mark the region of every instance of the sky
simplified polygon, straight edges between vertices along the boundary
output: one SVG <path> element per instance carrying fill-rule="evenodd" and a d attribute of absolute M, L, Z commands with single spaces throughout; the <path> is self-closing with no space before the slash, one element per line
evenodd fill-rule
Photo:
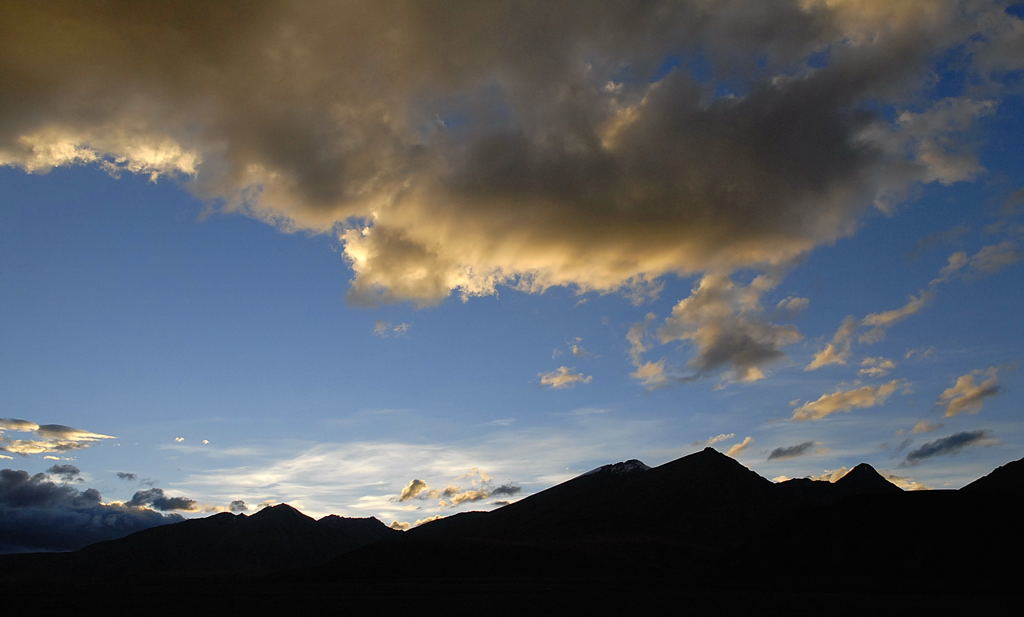
<path fill-rule="evenodd" d="M 402 529 L 432 518 L 512 502 L 603 464 L 635 458 L 656 466 L 711 445 L 768 478 L 834 478 L 863 461 L 905 488 L 957 488 L 1024 453 L 1021 395 L 1024 201 L 1024 6 L 992 1 L 781 0 L 692 2 L 276 3 L 160 3 L 5 2 L 0 8 L 0 454 L 6 510 L 29 506 L 9 499 L 15 486 L 48 494 L 34 508 L 96 507 L 197 516 L 285 501 L 312 515 L 373 516 Z"/>

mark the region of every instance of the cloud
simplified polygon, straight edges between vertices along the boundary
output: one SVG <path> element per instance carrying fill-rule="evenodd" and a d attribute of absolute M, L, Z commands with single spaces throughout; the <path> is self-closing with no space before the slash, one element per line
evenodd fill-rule
<path fill-rule="evenodd" d="M 407 522 L 402 522 L 395 520 L 397 521 L 392 521 L 389 527 L 396 530 L 402 531 L 406 531 L 413 526 Z"/>
<path fill-rule="evenodd" d="M 932 457 L 955 454 L 965 448 L 978 445 L 986 445 L 994 443 L 988 430 L 975 430 L 956 433 L 947 437 L 928 442 L 907 454 L 904 463 L 908 465 L 913 465 Z"/>
<path fill-rule="evenodd" d="M 374 325 L 373 334 L 381 338 L 390 338 L 403 336 L 408 333 L 412 326 L 408 323 L 393 323 L 381 320 L 377 320 Z"/>
<path fill-rule="evenodd" d="M 665 358 L 660 360 L 651 362 L 644 362 L 638 365 L 634 371 L 630 373 L 630 377 L 638 380 L 646 389 L 653 390 L 669 385 L 678 381 L 667 374 L 665 367 Z"/>
<path fill-rule="evenodd" d="M 120 479 L 128 481 L 134 481 L 138 478 L 137 474 L 128 472 L 116 472 L 116 476 Z"/>
<path fill-rule="evenodd" d="M 726 454 L 731 457 L 737 456 L 747 448 L 754 440 L 751 436 L 747 436 L 741 441 L 733 445 L 727 450 Z"/>
<path fill-rule="evenodd" d="M 678 303 L 658 331 L 660 343 L 682 340 L 692 341 L 697 350 L 689 362 L 690 368 L 701 374 L 725 367 L 736 381 L 755 381 L 764 377 L 762 367 L 782 357 L 781 347 L 797 342 L 803 338 L 794 326 L 773 324 L 761 319 L 760 296 L 777 284 L 773 278 L 763 275 L 754 278 L 747 286 L 735 285 L 727 275 L 709 274 L 702 277 L 690 295 Z"/>
<path fill-rule="evenodd" d="M 185 438 L 180 436 L 176 437 L 175 436 L 174 441 L 177 443 L 181 443 L 185 441 Z"/>
<path fill-rule="evenodd" d="M 923 291 L 910 297 L 906 304 L 898 308 L 871 314 L 864 317 L 862 321 L 862 326 L 874 327 L 874 330 L 864 334 L 860 337 L 861 342 L 873 342 L 879 339 L 881 331 L 897 322 L 917 313 L 932 299 L 932 293 L 928 291 Z"/>
<path fill-rule="evenodd" d="M 560 2 L 536 12 L 523 3 L 459 5 L 259 2 L 241 12 L 224 5 L 197 12 L 188 2 L 158 11 L 129 11 L 116 1 L 85 12 L 74 2 L 7 4 L 0 16 L 0 57 L 6 58 L 0 162 L 37 174 L 64 165 L 93 165 L 111 172 L 178 178 L 201 198 L 288 228 L 338 233 L 354 276 L 349 297 L 356 303 L 409 300 L 426 306 L 449 296 L 491 294 L 502 284 L 534 293 L 555 285 L 649 297 L 660 276 L 779 266 L 854 231 L 857 216 L 871 203 L 887 207 L 914 182 L 947 183 L 972 178 L 982 170 L 955 138 L 993 105 L 959 96 L 922 107 L 916 95 L 930 83 L 933 58 L 969 43 L 972 77 L 1011 62 L 1001 7 L 913 0 L 894 4 L 780 0 L 769 10 L 752 10 L 745 3 L 659 2 L 635 4 Z M 681 67 L 657 76 L 667 56 L 680 53 L 680 43 L 713 69 L 700 79 Z M 825 66 L 808 66 L 811 59 L 828 57 Z"/>
<path fill-rule="evenodd" d="M 59 465 L 54 465 L 47 469 L 46 473 L 50 475 L 59 477 L 63 482 L 68 482 L 82 479 L 80 476 L 81 472 L 79 468 L 70 464 L 61 464 Z"/>
<path fill-rule="evenodd" d="M 235 513 L 248 511 L 249 509 L 247 505 L 244 500 L 234 500 L 229 503 L 228 509 L 229 511 Z"/>
<path fill-rule="evenodd" d="M 886 375 L 896 367 L 895 363 L 890 359 L 882 357 L 867 357 L 861 363 L 861 367 L 858 371 L 858 374 L 865 377 L 881 377 Z"/>
<path fill-rule="evenodd" d="M 156 510 L 163 511 L 173 511 L 177 510 L 188 511 L 194 511 L 198 509 L 197 501 L 184 497 L 169 497 L 165 495 L 163 490 L 159 488 L 152 488 L 141 491 L 137 491 L 125 505 L 131 507 L 149 506 Z"/>
<path fill-rule="evenodd" d="M 465 488 L 455 484 L 451 484 L 440 490 L 432 490 L 426 482 L 416 479 L 412 480 L 402 491 L 397 501 L 401 503 L 416 498 L 422 499 L 431 498 L 438 499 L 438 505 L 442 508 L 454 507 L 464 503 L 477 502 L 496 495 L 504 495 L 511 496 L 517 494 L 521 491 L 521 487 L 508 483 L 493 487 L 491 483 L 492 479 L 489 475 L 478 468 L 474 467 L 468 473 L 460 475 L 456 480 L 471 480 L 473 486 Z"/>
<path fill-rule="evenodd" d="M 797 421 L 821 419 L 838 412 L 848 412 L 856 408 L 869 408 L 883 404 L 896 390 L 901 383 L 899 380 L 893 380 L 885 384 L 877 386 L 863 386 L 852 390 L 840 391 L 823 395 L 814 401 L 806 403 L 796 408 L 791 416 L 791 420 Z"/>
<path fill-rule="evenodd" d="M 430 489 L 427 484 L 421 480 L 417 479 L 413 479 L 401 492 L 398 501 L 401 502 L 407 501 L 417 497 Z"/>
<path fill-rule="evenodd" d="M 776 305 L 776 310 L 787 314 L 794 315 L 803 311 L 809 306 L 810 302 L 809 298 L 790 296 L 779 301 Z"/>
<path fill-rule="evenodd" d="M 39 425 L 33 422 L 20 419 L 10 418 L 0 418 L 0 431 L 7 430 L 22 432 L 30 432 L 38 429 Z"/>
<path fill-rule="evenodd" d="M 931 282 L 935 284 L 945 282 L 957 276 L 972 277 L 980 277 L 992 274 L 1021 260 L 1024 256 L 1013 241 L 1005 241 L 998 244 L 985 246 L 973 255 L 969 257 L 966 252 L 961 251 L 951 254 L 948 259 L 947 264 L 940 272 L 939 276 Z"/>
<path fill-rule="evenodd" d="M 810 452 L 815 445 L 815 441 L 807 441 L 792 446 L 775 448 L 770 453 L 767 460 L 783 460 L 802 456 Z"/>
<path fill-rule="evenodd" d="M 593 377 L 579 373 L 573 372 L 574 369 L 566 366 L 561 366 L 553 371 L 546 373 L 538 373 L 541 385 L 547 386 L 552 389 L 561 389 L 569 387 L 577 383 L 590 383 Z"/>
<path fill-rule="evenodd" d="M 809 371 L 833 364 L 845 365 L 850 355 L 852 338 L 859 324 L 858 320 L 852 316 L 847 316 L 843 321 L 832 338 L 831 342 L 820 351 L 804 369 Z"/>
<path fill-rule="evenodd" d="M 711 437 L 704 441 L 698 441 L 693 444 L 704 447 L 710 447 L 718 443 L 732 439 L 735 437 L 735 433 L 730 433 L 726 434 L 722 433 Z"/>
<path fill-rule="evenodd" d="M 88 448 L 98 441 L 106 439 L 114 439 L 114 436 L 97 433 L 57 424 L 50 424 L 40 425 L 36 423 L 24 420 L 8 418 L 0 420 L 0 451 L 23 455 L 42 454 Z M 4 435 L 4 430 L 16 432 L 34 432 L 39 439 L 9 439 Z"/>
<path fill-rule="evenodd" d="M 43 473 L 32 475 L 22 470 L 2 469 L 0 473 L 0 553 L 48 550 L 73 550 L 95 542 L 117 538 L 150 527 L 183 520 L 179 515 L 162 515 L 146 508 L 131 508 L 121 505 L 103 504 L 100 492 L 91 488 L 80 491 L 65 483 L 56 485 Z"/>
<path fill-rule="evenodd" d="M 927 420 L 920 420 L 915 424 L 911 430 L 911 433 L 916 434 L 931 432 L 935 431 L 942 427 L 943 423 L 937 423 Z"/>
<path fill-rule="evenodd" d="M 521 487 L 509 484 L 503 484 L 493 489 L 490 493 L 491 496 L 503 495 L 512 496 L 518 494 L 522 490 Z"/>
<path fill-rule="evenodd" d="M 926 358 L 933 356 L 936 352 L 935 346 L 927 346 L 929 347 L 913 348 L 907 350 L 904 355 L 904 359 L 908 360 L 915 357 Z"/>
<path fill-rule="evenodd" d="M 983 404 L 983 400 L 999 393 L 998 370 L 995 366 L 983 370 L 979 369 L 958 377 L 954 385 L 941 393 L 938 402 L 946 404 L 945 417 L 953 417 L 963 412 L 975 414 L 981 411 Z M 985 378 L 980 384 L 976 382 L 976 376 Z"/>

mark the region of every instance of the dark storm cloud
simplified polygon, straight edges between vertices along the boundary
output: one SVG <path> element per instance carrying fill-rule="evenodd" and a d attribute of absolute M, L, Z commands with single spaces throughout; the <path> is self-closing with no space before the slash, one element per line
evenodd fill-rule
<path fill-rule="evenodd" d="M 905 464 L 912 465 L 932 457 L 954 454 L 968 447 L 984 444 L 991 441 L 990 434 L 988 430 L 976 430 L 956 433 L 947 437 L 928 442 L 907 454 Z"/>
<path fill-rule="evenodd" d="M 779 460 L 798 457 L 807 454 L 815 445 L 815 441 L 808 441 L 793 446 L 774 448 L 768 456 L 768 460 Z"/>
<path fill-rule="evenodd" d="M 489 294 L 504 283 L 534 292 L 558 284 L 603 291 L 646 289 L 658 275 L 781 265 L 819 245 L 853 232 L 859 212 L 873 203 L 888 209 L 913 182 L 956 182 L 980 172 L 970 152 L 954 150 L 949 135 L 970 129 L 971 121 L 991 109 L 987 102 L 956 98 L 922 107 L 915 95 L 931 79 L 931 58 L 969 40 L 981 71 L 1014 64 L 1015 30 L 995 5 L 929 0 L 838 2 L 819 0 L 595 2 L 243 2 L 138 4 L 54 2 L 4 2 L 0 11 L 0 163 L 40 172 L 59 165 L 90 164 L 118 173 L 177 174 L 198 195 L 286 227 L 328 231 L 348 223 L 340 235 L 355 275 L 350 296 L 356 302 L 408 300 L 431 305 L 452 293 Z M 751 322 L 737 338 L 710 341 L 696 368 L 726 365 L 754 376 L 758 364 L 778 356 L 779 334 Z M 711 75 L 699 81 L 684 68 L 693 56 L 707 60 Z M 658 74 L 669 54 L 682 59 L 678 69 Z M 878 114 L 879 104 L 901 111 L 913 101 L 913 113 Z M 826 53 L 827 65 L 811 67 L 807 59 Z"/>
<path fill-rule="evenodd" d="M 57 464 L 59 465 L 54 465 L 47 469 L 48 474 L 60 477 L 63 481 L 71 481 L 77 479 L 81 480 L 80 475 L 81 474 L 80 469 L 73 465 L 69 464 Z"/>
<path fill-rule="evenodd" d="M 229 507 L 229 511 L 234 512 L 244 512 L 249 509 L 246 503 L 242 500 L 235 500 L 230 502 Z"/>
<path fill-rule="evenodd" d="M 511 496 L 518 494 L 521 490 L 521 487 L 509 484 L 504 484 L 495 488 L 490 492 L 490 496 L 504 495 Z"/>
<path fill-rule="evenodd" d="M 170 511 L 179 510 L 188 511 L 195 510 L 197 506 L 197 502 L 191 499 L 184 497 L 169 497 L 165 495 L 163 489 L 157 488 L 152 488 L 141 491 L 137 491 L 125 505 L 138 507 L 141 506 L 148 506 L 161 511 Z"/>
<path fill-rule="evenodd" d="M 152 510 L 102 504 L 100 492 L 92 488 L 80 491 L 66 484 L 54 484 L 45 473 L 32 475 L 22 470 L 2 469 L 0 473 L 0 553 L 39 550 L 72 550 L 91 543 L 120 537 L 150 527 L 180 521 L 182 517 L 175 515 L 162 515 Z"/>

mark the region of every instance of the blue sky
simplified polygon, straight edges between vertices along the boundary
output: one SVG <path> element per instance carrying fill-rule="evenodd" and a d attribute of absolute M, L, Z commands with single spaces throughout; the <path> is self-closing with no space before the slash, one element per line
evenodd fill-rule
<path fill-rule="evenodd" d="M 699 27 L 687 11 L 651 41 L 629 23 L 610 44 L 600 19 L 536 34 L 543 67 L 481 34 L 447 43 L 443 27 L 420 15 L 396 20 L 408 48 L 393 58 L 327 36 L 344 18 L 269 5 L 210 50 L 203 37 L 229 17 L 215 15 L 186 33 L 190 50 L 155 16 L 67 15 L 66 41 L 100 46 L 84 59 L 55 45 L 35 63 L 9 53 L 0 138 L 0 406 L 2 465 L 35 473 L 67 461 L 111 503 L 150 485 L 197 502 L 190 516 L 245 503 L 288 502 L 316 515 L 334 513 L 408 523 L 522 497 L 599 465 L 634 457 L 658 465 L 713 443 L 767 478 L 827 475 L 865 460 L 909 487 L 956 488 L 1021 454 L 1021 231 L 1022 195 L 1020 19 L 997 3 L 776 3 L 820 30 L 771 35 L 774 16 L 730 6 Z M 503 27 L 482 10 L 461 18 L 524 33 L 537 17 L 523 8 Z M 98 45 L 89 30 L 162 31 L 154 43 L 131 37 Z M 246 106 L 233 81 L 257 75 L 259 97 Z M 297 23 L 326 36 L 297 42 L 282 34 Z M 487 62 L 448 63 L 475 45 Z M 441 46 L 437 60 L 417 60 L 423 41 Z M 376 61 L 391 70 L 386 84 L 363 69 Z M 207 79 L 196 63 L 206 52 L 217 79 Z M 244 57 L 286 58 L 255 70 Z M 363 25 L 371 32 L 396 15 L 385 12 Z M 31 425 L 74 427 L 79 434 L 33 429 Z M 142 61 L 126 64 L 121 52 L 133 45 Z M 29 30 L 38 10 L 19 6 Z M 367 64 L 332 62 L 348 52 Z M 282 50 L 316 60 L 295 65 Z M 878 56 L 891 68 L 865 71 Z M 686 36 L 703 43 L 679 53 Z M 569 85 L 586 93 L 566 103 Z M 868 85 L 848 86 L 862 70 Z"/>

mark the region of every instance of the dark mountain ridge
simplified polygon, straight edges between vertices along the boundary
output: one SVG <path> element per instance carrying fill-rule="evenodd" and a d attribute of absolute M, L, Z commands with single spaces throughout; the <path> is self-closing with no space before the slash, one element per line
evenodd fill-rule
<path fill-rule="evenodd" d="M 893 583 L 934 598 L 952 593 L 991 596 L 1015 592 L 1014 569 L 1002 569 L 1000 557 L 1024 549 L 1014 512 L 1000 490 L 903 491 L 863 463 L 834 483 L 802 479 L 773 483 L 711 447 L 651 469 L 636 460 L 607 465 L 490 512 L 469 512 L 443 518 L 401 534 L 375 520 L 329 516 L 315 521 L 283 503 L 250 516 L 223 514 L 143 531 L 119 540 L 96 544 L 74 553 L 0 556 L 0 579 L 10 585 L 27 586 L 89 580 L 98 585 L 126 577 L 157 588 L 176 580 L 203 594 L 214 594 L 210 581 L 233 581 L 234 589 L 277 597 L 297 589 L 353 598 L 441 594 L 443 588 L 490 595 L 515 592 L 567 599 L 570 592 L 705 596 L 712 590 L 761 595 L 782 589 L 801 597 L 826 591 L 864 599 L 893 593 Z M 1018 486 L 1019 460 L 992 472 L 990 483 Z"/>

